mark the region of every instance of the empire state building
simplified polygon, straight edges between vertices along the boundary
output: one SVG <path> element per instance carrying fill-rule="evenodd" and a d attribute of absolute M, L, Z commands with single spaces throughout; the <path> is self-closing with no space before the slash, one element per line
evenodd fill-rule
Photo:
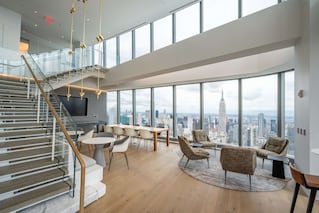
<path fill-rule="evenodd" d="M 223 92 L 222 90 L 222 95 L 219 105 L 219 123 L 218 127 L 219 135 L 222 136 L 226 136 L 226 106 L 223 96 Z"/>

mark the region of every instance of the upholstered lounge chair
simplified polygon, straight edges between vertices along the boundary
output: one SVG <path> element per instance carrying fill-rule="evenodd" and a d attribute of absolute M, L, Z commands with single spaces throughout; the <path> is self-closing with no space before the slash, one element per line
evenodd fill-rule
<path fill-rule="evenodd" d="M 184 155 L 188 158 L 186 164 L 185 162 L 184 168 L 186 167 L 190 159 L 191 160 L 196 160 L 203 159 L 207 159 L 208 167 L 209 169 L 209 153 L 205 150 L 201 148 L 195 148 L 191 147 L 191 146 L 186 138 L 182 136 L 178 136 L 178 139 L 181 150 L 183 153 L 183 159 Z"/>
<path fill-rule="evenodd" d="M 256 148 L 257 156 L 263 159 L 262 168 L 264 164 L 264 159 L 267 159 L 267 156 L 270 155 L 280 156 L 284 156 L 287 154 L 288 146 L 289 141 L 287 139 L 278 137 L 269 137 L 269 138 L 265 144 L 260 148 Z"/>
<path fill-rule="evenodd" d="M 256 167 L 256 152 L 254 149 L 241 147 L 228 147 L 226 146 L 221 149 L 221 153 L 220 160 L 223 170 L 225 170 L 225 185 L 226 183 L 226 179 L 227 171 L 235 172 L 249 175 L 249 180 L 250 188 L 251 190 L 251 175 L 253 175 Z"/>
<path fill-rule="evenodd" d="M 194 130 L 192 131 L 193 141 L 195 143 L 199 143 L 203 145 L 202 147 L 205 148 L 216 148 L 217 144 L 212 142 L 212 140 L 211 142 L 208 136 L 204 130 Z"/>

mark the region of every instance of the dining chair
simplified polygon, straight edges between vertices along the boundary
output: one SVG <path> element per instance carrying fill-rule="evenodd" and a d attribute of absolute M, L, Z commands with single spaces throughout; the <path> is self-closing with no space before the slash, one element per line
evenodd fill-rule
<path fill-rule="evenodd" d="M 104 126 L 104 132 L 113 133 L 113 127 L 112 127 L 105 125 Z"/>
<path fill-rule="evenodd" d="M 127 166 L 129 170 L 129 168 L 128 159 L 126 154 L 130 140 L 130 137 L 128 136 L 126 136 L 121 139 L 114 141 L 114 142 L 109 149 L 110 155 L 109 165 L 108 170 L 110 170 L 113 157 L 114 153 L 123 153 L 125 157 Z"/>
<path fill-rule="evenodd" d="M 120 127 L 116 126 L 114 126 L 113 129 L 113 133 L 117 138 L 121 138 L 119 137 L 124 135 L 124 129 Z"/>
<path fill-rule="evenodd" d="M 308 175 L 303 173 L 290 163 L 289 165 L 291 173 L 292 176 L 296 183 L 292 202 L 291 206 L 290 213 L 293 213 L 295 208 L 296 201 L 298 196 L 300 185 L 304 186 L 306 188 L 311 190 L 310 195 L 308 201 L 306 213 L 311 213 L 312 211 L 313 205 L 316 195 L 317 190 L 319 190 L 319 176 L 312 175 Z"/>
<path fill-rule="evenodd" d="M 139 133 L 141 141 L 143 141 L 144 145 L 144 148 L 148 149 L 149 145 L 149 143 L 146 143 L 148 142 L 146 141 L 153 142 L 153 133 L 147 130 L 141 129 L 140 128 Z"/>
<path fill-rule="evenodd" d="M 81 148 L 82 141 L 85 139 L 92 138 L 94 133 L 94 129 L 93 129 L 89 131 L 85 134 L 78 137 L 77 142 L 79 147 Z M 89 153 L 90 154 L 91 154 L 91 150 L 90 145 L 87 145 Z"/>
<path fill-rule="evenodd" d="M 138 131 L 137 131 L 134 129 L 127 127 L 128 128 L 124 128 L 124 133 L 126 136 L 130 136 L 130 140 L 131 144 L 135 144 L 134 143 L 133 139 L 134 141 L 134 138 L 137 145 L 137 140 L 139 136 Z"/>

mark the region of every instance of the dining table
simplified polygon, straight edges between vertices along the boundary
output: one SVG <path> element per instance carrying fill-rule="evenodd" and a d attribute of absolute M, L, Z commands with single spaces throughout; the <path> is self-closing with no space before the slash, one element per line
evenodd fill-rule
<path fill-rule="evenodd" d="M 143 129 L 149 131 L 154 134 L 153 135 L 154 151 L 157 151 L 157 147 L 158 135 L 159 133 L 166 132 L 166 145 L 169 146 L 169 128 L 150 127 L 140 126 L 130 125 L 120 124 L 111 124 L 106 126 L 113 127 L 119 127 L 124 129 L 125 128 L 130 128 L 135 130 L 138 131 Z"/>
<path fill-rule="evenodd" d="M 100 165 L 104 168 L 106 167 L 106 164 L 104 152 L 104 148 L 105 144 L 110 144 L 114 142 L 114 137 L 92 137 L 94 138 L 89 138 L 82 140 L 82 144 L 83 143 L 90 145 L 94 145 L 95 146 L 93 158 L 97 161 L 95 162 Z"/>

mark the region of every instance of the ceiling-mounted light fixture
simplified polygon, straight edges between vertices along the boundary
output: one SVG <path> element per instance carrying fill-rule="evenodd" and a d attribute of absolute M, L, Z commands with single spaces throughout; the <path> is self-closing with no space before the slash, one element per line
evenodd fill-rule
<path fill-rule="evenodd" d="M 72 5 L 70 11 L 71 17 L 70 34 L 70 49 L 68 53 L 70 58 L 70 65 L 68 77 L 70 81 L 71 76 L 72 64 L 72 55 L 74 54 L 73 47 L 73 39 L 74 23 L 74 14 L 76 10 L 75 7 L 75 0 L 72 0 Z M 67 100 L 69 101 L 71 97 L 70 89 L 70 85 L 68 85 L 67 94 Z"/>
<path fill-rule="evenodd" d="M 104 38 L 101 32 L 102 24 L 102 0 L 99 0 L 99 33 L 96 37 L 96 38 L 98 42 L 102 42 L 104 39 Z"/>
<path fill-rule="evenodd" d="M 85 92 L 83 90 L 83 82 L 84 64 L 84 49 L 88 46 L 85 43 L 86 24 L 86 4 L 87 0 L 83 0 L 83 29 L 82 40 L 82 44 L 80 45 L 82 53 L 82 64 L 81 73 L 81 84 L 80 97 L 82 101 L 85 94 Z"/>

